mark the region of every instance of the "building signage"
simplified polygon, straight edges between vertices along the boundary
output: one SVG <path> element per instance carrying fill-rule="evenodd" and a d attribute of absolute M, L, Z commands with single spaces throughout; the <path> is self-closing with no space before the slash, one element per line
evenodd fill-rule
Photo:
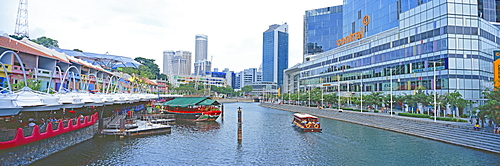
<path fill-rule="evenodd" d="M 363 27 L 360 27 L 360 31 L 358 31 L 354 33 L 349 33 L 351 34 L 343 38 L 337 40 L 336 43 L 337 46 L 340 46 L 347 43 L 351 42 L 355 40 L 358 40 L 364 37 L 365 28 L 367 26 L 370 22 L 370 16 L 366 15 L 363 18 L 362 23 L 365 27 Z"/>
<path fill-rule="evenodd" d="M 500 88 L 500 51 L 493 51 L 494 55 L 493 67 L 494 71 L 494 79 L 493 77 L 494 82 L 495 90 L 499 88 Z"/>

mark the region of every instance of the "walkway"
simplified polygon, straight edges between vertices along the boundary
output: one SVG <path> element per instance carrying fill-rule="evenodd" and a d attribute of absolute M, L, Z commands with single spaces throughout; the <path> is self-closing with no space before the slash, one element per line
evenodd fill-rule
<path fill-rule="evenodd" d="M 268 103 L 261 103 L 260 106 L 294 112 L 300 112 L 307 113 L 326 118 L 353 123 L 373 127 L 406 134 L 430 139 L 457 145 L 467 147 L 483 150 L 500 154 L 500 134 L 494 134 L 490 131 L 480 130 L 482 131 L 474 131 L 471 124 L 462 122 L 436 121 L 435 123 L 433 119 L 423 118 L 417 118 L 393 115 L 382 113 L 364 112 L 346 111 L 340 112 L 334 109 L 319 109 L 311 107 L 305 107 L 293 105 L 280 105 Z"/>

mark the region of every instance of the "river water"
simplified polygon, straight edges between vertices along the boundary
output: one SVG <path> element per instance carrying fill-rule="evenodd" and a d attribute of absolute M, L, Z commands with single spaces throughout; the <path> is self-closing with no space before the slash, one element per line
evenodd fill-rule
<path fill-rule="evenodd" d="M 231 103 L 225 105 L 225 111 L 224 122 L 220 116 L 216 122 L 180 123 L 173 126 L 171 133 L 166 134 L 121 138 L 116 137 L 96 138 L 84 142 L 54 154 L 44 159 L 37 161 L 31 165 L 498 165 L 500 161 L 500 155 L 482 151 L 448 144 L 407 135 L 364 126 L 322 118 L 320 120 L 323 129 L 322 133 L 303 133 L 293 128 L 291 122 L 294 113 L 261 107 L 256 103 Z M 243 131 L 242 143 L 237 142 L 237 107 L 242 107 Z"/>

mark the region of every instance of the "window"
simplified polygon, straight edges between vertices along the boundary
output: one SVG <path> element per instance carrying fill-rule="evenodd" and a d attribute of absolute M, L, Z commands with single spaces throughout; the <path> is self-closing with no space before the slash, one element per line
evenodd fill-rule
<path fill-rule="evenodd" d="M 352 22 L 352 33 L 355 33 L 355 22 Z"/>

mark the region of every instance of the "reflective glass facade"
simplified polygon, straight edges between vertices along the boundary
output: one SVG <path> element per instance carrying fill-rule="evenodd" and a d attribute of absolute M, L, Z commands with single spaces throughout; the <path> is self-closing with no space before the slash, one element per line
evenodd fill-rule
<path fill-rule="evenodd" d="M 370 36 L 388 30 L 392 28 L 398 27 L 399 18 L 399 14 L 414 8 L 427 2 L 431 0 L 344 0 L 343 9 L 343 37 L 360 30 L 361 27 L 365 27 L 366 35 L 366 36 Z M 369 25 L 365 26 L 362 24 L 362 20 L 364 15 L 370 15 L 371 21 Z"/>
<path fill-rule="evenodd" d="M 304 17 L 304 41 L 303 45 L 304 55 L 311 55 L 319 53 L 330 50 L 337 47 L 336 40 L 342 38 L 342 6 L 334 6 L 330 7 L 312 10 L 306 11 Z"/>
<path fill-rule="evenodd" d="M 478 15 L 478 1 L 455 2 L 454 0 L 434 0 L 430 1 L 418 0 L 411 1 L 399 0 L 388 1 L 354 0 L 345 0 L 343 5 L 344 21 L 343 35 L 348 36 L 352 31 L 351 23 L 355 24 L 355 31 L 366 27 L 365 36 L 346 43 L 332 50 L 312 56 L 309 56 L 310 60 L 299 65 L 299 87 L 315 86 L 320 87 L 327 84 L 326 92 L 337 92 L 339 85 L 341 91 L 355 92 L 358 96 L 360 92 L 374 92 L 378 91 L 388 93 L 392 90 L 394 95 L 403 94 L 414 94 L 418 89 L 433 95 L 434 83 L 438 94 L 450 93 L 456 91 L 461 93 L 464 99 L 476 102 L 475 107 L 483 101 L 484 97 L 481 93 L 486 89 L 493 89 L 493 51 L 500 50 L 500 29 L 496 26 Z M 363 25 L 363 18 L 367 14 L 371 19 L 367 26 Z M 361 9 L 361 19 L 356 15 Z"/>
<path fill-rule="evenodd" d="M 268 30 L 263 33 L 263 51 L 262 74 L 262 81 L 273 82 L 278 83 L 280 86 L 283 82 L 283 71 L 288 68 L 288 26 L 286 23 L 282 25 L 275 24 L 270 26 Z"/>

